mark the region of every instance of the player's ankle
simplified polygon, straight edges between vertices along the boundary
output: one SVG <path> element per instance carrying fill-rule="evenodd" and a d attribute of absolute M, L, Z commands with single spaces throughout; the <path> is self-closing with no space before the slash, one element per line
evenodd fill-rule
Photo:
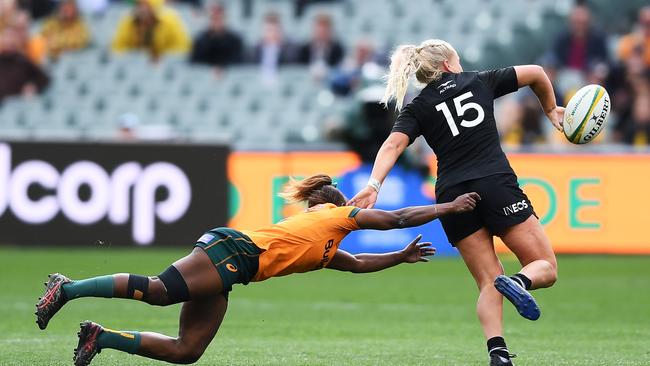
<path fill-rule="evenodd" d="M 493 337 L 487 340 L 487 345 L 488 353 L 491 357 L 491 355 L 496 354 L 505 358 L 510 358 L 510 354 L 503 337 L 497 336 L 498 337 Z"/>
<path fill-rule="evenodd" d="M 512 279 L 523 288 L 527 290 L 531 289 L 532 283 L 532 282 L 528 277 L 521 273 L 517 273 L 509 277 Z"/>

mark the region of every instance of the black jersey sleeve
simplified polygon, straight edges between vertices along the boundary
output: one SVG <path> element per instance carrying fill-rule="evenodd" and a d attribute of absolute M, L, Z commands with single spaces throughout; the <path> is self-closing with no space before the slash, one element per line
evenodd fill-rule
<path fill-rule="evenodd" d="M 494 99 L 510 93 L 514 92 L 518 90 L 518 82 L 516 72 L 513 66 L 505 68 L 480 72 L 478 73 L 478 77 L 494 92 Z"/>
<path fill-rule="evenodd" d="M 391 132 L 400 132 L 406 134 L 409 138 L 409 145 L 413 143 L 415 139 L 421 135 L 420 128 L 415 114 L 411 105 L 407 105 L 404 109 L 401 110 L 394 124 Z"/>

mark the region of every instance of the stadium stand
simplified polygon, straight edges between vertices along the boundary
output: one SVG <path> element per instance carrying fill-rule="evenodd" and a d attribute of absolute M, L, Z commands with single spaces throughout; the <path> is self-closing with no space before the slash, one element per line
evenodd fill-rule
<path fill-rule="evenodd" d="M 13 97 L 5 100 L 0 108 L 0 138 L 39 139 L 119 139 L 124 115 L 135 115 L 137 126 L 131 125 L 139 138 L 203 141 L 227 141 L 258 148 L 277 148 L 286 143 L 312 143 L 325 141 L 324 126 L 328 121 L 342 119 L 355 98 L 335 96 L 328 87 L 328 78 L 318 79 L 307 66 L 291 65 L 280 67 L 277 80 L 261 84 L 259 67 L 251 64 L 231 67 L 219 74 L 209 67 L 189 65 L 186 55 L 167 56 L 154 63 L 143 53 L 111 54 L 109 50 L 115 28 L 123 14 L 131 10 L 129 5 L 116 3 L 109 6 L 104 13 L 87 19 L 92 35 L 92 46 L 82 51 L 63 54 L 57 62 L 46 65 L 52 80 L 50 88 L 41 96 L 33 98 Z M 286 33 L 295 42 L 305 42 L 311 33 L 312 21 L 317 14 L 325 13 L 331 16 L 335 31 L 348 53 L 361 40 L 372 39 L 382 54 L 398 43 L 414 43 L 433 36 L 448 40 L 458 48 L 467 69 L 496 67 L 514 63 L 533 62 L 551 44 L 554 34 L 547 30 L 561 27 L 574 2 L 569 0 L 508 2 L 475 0 L 463 1 L 463 7 L 454 6 L 454 0 L 422 1 L 415 7 L 409 0 L 352 0 L 322 3 L 308 6 L 301 17 L 294 17 L 294 2 L 286 0 L 253 1 L 250 17 L 244 10 L 242 1 L 226 2 L 229 27 L 241 35 L 248 49 L 259 40 L 264 17 L 271 10 L 279 15 Z M 190 5 L 174 3 L 173 7 L 179 12 L 192 38 L 208 24 L 208 16 Z M 613 7 L 614 1 L 593 1 L 595 13 L 623 17 L 643 2 L 628 2 Z"/>

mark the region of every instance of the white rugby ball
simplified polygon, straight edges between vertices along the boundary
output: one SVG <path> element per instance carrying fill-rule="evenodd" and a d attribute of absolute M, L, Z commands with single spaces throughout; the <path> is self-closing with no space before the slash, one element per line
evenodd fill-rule
<path fill-rule="evenodd" d="M 593 140 L 603 129 L 611 109 L 611 103 L 610 98 L 607 92 L 602 86 L 593 84 L 584 87 L 577 91 L 566 106 L 563 124 L 564 134 L 569 141 L 575 144 L 584 144 Z"/>

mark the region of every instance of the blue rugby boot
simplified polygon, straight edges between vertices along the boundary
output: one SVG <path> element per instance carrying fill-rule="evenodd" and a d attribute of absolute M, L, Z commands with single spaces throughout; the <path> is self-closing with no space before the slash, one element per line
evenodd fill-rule
<path fill-rule="evenodd" d="M 535 300 L 531 294 L 513 279 L 504 275 L 499 275 L 495 280 L 494 285 L 497 290 L 514 305 L 521 316 L 530 320 L 537 320 L 541 314 L 538 306 Z"/>

